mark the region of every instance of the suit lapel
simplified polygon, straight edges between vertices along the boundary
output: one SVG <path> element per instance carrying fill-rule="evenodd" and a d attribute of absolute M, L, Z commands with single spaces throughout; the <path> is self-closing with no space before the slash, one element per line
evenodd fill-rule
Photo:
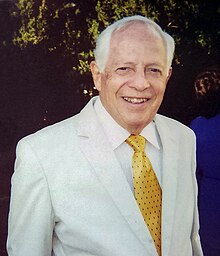
<path fill-rule="evenodd" d="M 178 154 L 179 146 L 170 132 L 170 130 L 165 121 L 158 115 L 156 115 L 155 120 L 156 124 L 160 137 L 162 145 L 163 154 L 162 165 L 162 249 L 163 255 L 169 255 L 169 251 L 171 238 L 172 234 L 172 230 L 174 218 L 176 202 L 177 182 L 177 176 L 178 170 L 177 161 L 173 161 L 178 158 L 175 156 Z"/>
<path fill-rule="evenodd" d="M 152 245 L 149 246 L 149 242 L 146 235 L 146 232 L 149 232 L 144 222 L 132 192 L 129 186 L 126 178 L 116 157 L 115 156 L 110 144 L 106 139 L 104 132 L 101 126 L 98 122 L 95 114 L 93 109 L 93 105 L 95 100 L 93 99 L 82 111 L 79 116 L 78 137 L 79 141 L 80 149 L 84 154 L 90 163 L 93 168 L 93 170 L 102 184 L 103 184 L 110 195 L 115 204 L 123 216 L 127 221 L 131 228 L 135 234 L 146 248 L 147 253 L 149 251 L 149 255 L 155 255 L 156 250 L 154 246 Z"/>

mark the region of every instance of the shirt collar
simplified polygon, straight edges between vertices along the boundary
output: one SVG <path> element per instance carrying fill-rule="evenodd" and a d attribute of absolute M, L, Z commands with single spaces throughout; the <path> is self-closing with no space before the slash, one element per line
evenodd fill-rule
<path fill-rule="evenodd" d="M 94 109 L 99 121 L 103 127 L 107 137 L 113 148 L 113 150 L 117 148 L 120 145 L 129 137 L 130 133 L 118 124 L 107 111 L 102 104 L 100 98 L 98 97 L 94 105 Z M 153 121 L 147 125 L 142 131 L 140 135 L 141 135 L 146 138 L 146 140 L 159 150 L 160 148 L 158 138 L 158 136 L 155 123 Z"/>
<path fill-rule="evenodd" d="M 151 121 L 142 131 L 140 135 L 141 135 L 150 143 L 156 148 L 159 150 L 160 150 L 159 140 L 159 136 L 157 131 L 155 122 L 153 121 Z"/>

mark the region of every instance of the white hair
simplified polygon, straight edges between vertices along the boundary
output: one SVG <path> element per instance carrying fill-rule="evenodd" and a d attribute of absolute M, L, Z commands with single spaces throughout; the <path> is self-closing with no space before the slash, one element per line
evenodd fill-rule
<path fill-rule="evenodd" d="M 94 51 L 95 60 L 101 72 L 103 72 L 104 71 L 108 55 L 110 46 L 110 42 L 111 38 L 113 32 L 117 31 L 128 24 L 133 22 L 140 21 L 148 25 L 154 29 L 161 37 L 163 40 L 165 46 L 167 58 L 167 71 L 168 71 L 172 63 L 173 57 L 174 56 L 175 44 L 174 40 L 169 34 L 162 30 L 160 26 L 153 21 L 146 17 L 140 16 L 141 15 L 136 15 L 134 16 L 126 17 L 119 20 L 115 22 L 106 28 L 98 37 L 96 43 L 96 47 Z"/>

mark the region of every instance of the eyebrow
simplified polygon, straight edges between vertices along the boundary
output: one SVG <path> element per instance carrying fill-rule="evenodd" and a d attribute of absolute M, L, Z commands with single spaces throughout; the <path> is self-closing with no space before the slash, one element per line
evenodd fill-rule
<path fill-rule="evenodd" d="M 117 66 L 120 65 L 138 65 L 133 62 L 118 62 L 114 64 Z"/>
<path fill-rule="evenodd" d="M 150 66 L 154 66 L 158 67 L 163 68 L 163 65 L 159 64 L 161 63 L 155 62 L 151 62 L 153 63 L 148 63 L 143 66 L 145 66 L 149 67 Z M 136 66 L 137 64 L 135 62 L 131 62 L 127 61 L 129 62 L 116 63 L 116 65 L 132 65 Z"/>

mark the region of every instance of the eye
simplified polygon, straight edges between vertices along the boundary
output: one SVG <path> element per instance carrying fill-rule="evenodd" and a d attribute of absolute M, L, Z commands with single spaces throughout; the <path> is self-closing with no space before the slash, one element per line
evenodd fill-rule
<path fill-rule="evenodd" d="M 147 73 L 154 75 L 154 76 L 157 75 L 157 76 L 162 75 L 162 71 L 160 69 L 156 68 L 147 68 L 146 70 L 146 74 Z"/>
<path fill-rule="evenodd" d="M 128 67 L 119 67 L 118 69 L 117 67 L 117 72 L 118 70 L 125 71 L 129 69 L 129 67 Z"/>
<path fill-rule="evenodd" d="M 151 68 L 150 71 L 154 73 L 161 73 L 161 71 L 159 69 L 155 68 Z"/>
<path fill-rule="evenodd" d="M 117 74 L 123 75 L 127 74 L 133 70 L 129 67 L 123 66 L 116 69 L 116 71 Z"/>

